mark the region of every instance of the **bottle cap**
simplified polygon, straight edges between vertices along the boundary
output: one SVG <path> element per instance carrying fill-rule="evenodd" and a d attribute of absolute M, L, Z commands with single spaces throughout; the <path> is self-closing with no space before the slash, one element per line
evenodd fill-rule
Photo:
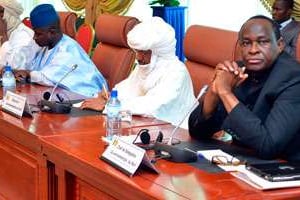
<path fill-rule="evenodd" d="M 12 70 L 11 66 L 7 65 L 4 67 L 4 72 L 8 71 L 12 71 Z"/>
<path fill-rule="evenodd" d="M 111 97 L 113 98 L 118 96 L 118 93 L 116 89 L 113 89 L 111 92 Z"/>

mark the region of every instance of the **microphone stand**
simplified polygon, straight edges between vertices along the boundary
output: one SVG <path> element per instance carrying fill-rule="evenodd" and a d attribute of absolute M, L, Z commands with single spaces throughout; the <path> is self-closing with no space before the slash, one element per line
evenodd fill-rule
<path fill-rule="evenodd" d="M 79 66 L 76 64 L 74 64 L 68 72 L 57 82 L 56 83 L 51 91 L 50 95 L 48 99 L 48 100 L 43 99 L 40 101 L 39 101 L 38 105 L 41 106 L 41 111 L 43 111 L 53 113 L 58 113 L 65 114 L 70 112 L 71 110 L 71 103 L 67 103 L 59 102 L 52 101 L 52 98 L 56 89 L 61 82 L 72 72 Z M 50 93 L 48 92 L 47 92 L 48 94 Z"/>
<path fill-rule="evenodd" d="M 167 143 L 169 145 L 173 145 L 172 141 L 173 141 L 174 136 L 176 132 L 180 126 L 184 121 L 190 114 L 195 108 L 198 104 L 199 99 L 206 93 L 208 89 L 208 85 L 204 85 L 200 91 L 197 97 L 195 102 L 191 108 L 184 116 L 174 129 L 173 129 L 171 133 L 171 137 L 169 139 Z"/>
<path fill-rule="evenodd" d="M 61 82 L 62 80 L 66 78 L 69 74 L 75 70 L 78 66 L 79 65 L 75 64 L 71 67 L 71 70 L 70 70 L 57 82 L 56 83 L 52 90 L 50 94 L 49 101 L 51 101 L 55 90 Z"/>
<path fill-rule="evenodd" d="M 160 154 L 164 158 L 173 162 L 183 163 L 186 162 L 195 162 L 197 159 L 197 154 L 196 154 L 185 149 L 182 149 L 174 147 L 172 142 L 175 134 L 179 127 L 183 122 L 195 108 L 197 105 L 200 98 L 205 94 L 208 89 L 208 85 L 204 85 L 200 91 L 198 96 L 197 97 L 195 102 L 188 112 L 186 113 L 182 119 L 173 130 L 171 133 L 171 136 L 167 144 L 159 143 L 161 142 L 156 142 L 154 146 L 155 155 L 160 157 Z"/>

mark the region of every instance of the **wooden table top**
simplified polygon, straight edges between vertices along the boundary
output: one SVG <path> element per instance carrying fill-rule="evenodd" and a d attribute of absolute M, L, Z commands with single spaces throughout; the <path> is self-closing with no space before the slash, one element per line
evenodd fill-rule
<path fill-rule="evenodd" d="M 92 185 L 100 188 L 105 191 L 111 191 L 114 197 L 120 199 L 124 199 L 125 195 L 132 195 L 132 199 L 161 199 L 161 197 L 166 195 L 175 197 L 177 199 L 186 199 L 166 188 L 162 187 L 154 183 L 153 180 L 148 180 L 138 175 L 134 175 L 133 177 L 129 177 L 112 166 L 99 158 L 102 153 L 103 153 L 106 146 L 103 141 L 101 141 L 100 137 L 106 133 L 103 131 L 99 133 L 82 134 L 54 136 L 41 138 L 43 149 L 43 154 L 51 161 Z"/>
<path fill-rule="evenodd" d="M 164 160 L 158 160 L 155 165 L 161 173 L 158 175 L 143 169 L 139 169 L 133 177 L 131 178 L 122 173 L 107 163 L 99 159 L 105 148 L 104 144 L 99 138 L 99 133 L 89 134 L 64 135 L 44 138 L 41 139 L 44 147 L 43 152 L 50 158 L 65 164 L 66 168 L 80 177 L 83 177 L 91 183 L 97 186 L 102 185 L 102 176 L 109 176 L 111 181 L 106 184 L 114 184 L 119 179 L 126 184 L 130 185 L 138 192 L 144 192 L 148 195 L 160 199 L 174 199 L 174 197 L 188 199 L 225 199 L 229 198 L 242 199 L 284 199 L 286 198 L 295 199 L 300 196 L 300 190 L 296 188 L 265 191 L 260 191 L 237 179 L 228 172 L 210 173 L 196 168 L 191 165 L 184 163 L 175 163 Z M 149 127 L 150 131 L 154 132 L 160 129 L 166 135 L 170 134 L 174 127 L 170 125 L 161 125 Z M 183 129 L 179 129 L 178 136 L 181 140 L 189 140 L 188 132 Z M 122 191 L 116 192 L 120 195 Z M 100 135 L 105 133 L 101 131 Z"/>
<path fill-rule="evenodd" d="M 72 114 L 72 110 L 70 114 L 58 114 L 42 112 L 37 112 L 33 114 L 33 118 L 27 117 L 23 117 L 19 119 L 5 112 L 0 112 L 0 133 L 18 142 L 35 151 L 40 151 L 40 146 L 38 143 L 38 138 L 58 135 L 83 133 L 87 134 L 90 132 L 96 132 L 105 129 L 105 124 L 106 116 L 99 112 L 81 111 L 78 109 L 77 113 L 82 112 L 82 113 L 87 112 L 87 114 L 80 115 Z M 50 90 L 49 87 L 31 84 L 19 84 L 17 88 L 17 93 L 21 95 L 27 96 L 30 101 L 36 103 L 41 99 L 43 93 Z M 139 116 L 133 116 L 132 127 L 153 126 L 163 124 L 167 124 L 169 123 L 153 118 L 147 118 Z M 71 100 L 84 98 L 85 97 L 58 88 L 57 92 L 64 92 Z M 1 97 L 2 91 L 1 90 L 0 95 Z"/>
<path fill-rule="evenodd" d="M 105 144 L 100 140 L 101 136 L 105 135 L 105 116 L 101 115 L 89 115 L 77 117 L 59 114 L 39 113 L 35 113 L 33 118 L 22 117 L 22 119 L 18 119 L 4 112 L 0 112 L 0 128 L 1 136 L 5 136 L 21 144 L 34 152 L 41 152 L 45 154 L 49 160 L 53 160 L 58 163 L 66 169 L 93 185 L 104 189 L 109 188 L 114 185 L 114 197 L 119 198 L 124 198 L 124 194 L 132 194 L 138 199 L 220 199 L 296 199 L 300 197 L 300 192 L 299 188 L 284 189 L 265 191 L 260 191 L 233 177 L 228 172 L 220 173 L 210 173 L 196 168 L 188 164 L 180 163 L 174 163 L 164 160 L 157 160 L 156 167 L 162 172 L 158 175 L 143 169 L 138 170 L 136 174 L 131 178 L 122 173 L 107 163 L 99 159 L 105 148 Z M 163 132 L 165 137 L 169 136 L 174 127 L 162 121 L 150 118 L 134 117 L 133 126 L 133 134 L 142 128 L 146 128 L 150 129 L 150 133 L 154 135 L 159 131 Z M 34 97 L 40 97 L 44 91 L 49 91 L 49 88 L 35 85 L 19 85 L 17 89 L 20 94 L 29 94 Z M 190 138 L 187 130 L 179 129 L 175 136 L 181 140 L 188 141 Z M 70 99 L 74 98 L 71 93 Z"/>

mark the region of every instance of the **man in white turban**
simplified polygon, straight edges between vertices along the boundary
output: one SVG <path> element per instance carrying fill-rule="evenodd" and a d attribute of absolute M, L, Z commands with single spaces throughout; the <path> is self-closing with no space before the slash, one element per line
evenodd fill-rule
<path fill-rule="evenodd" d="M 124 80 L 115 86 L 118 91 L 122 106 L 122 109 L 130 110 L 134 114 L 152 116 L 176 125 L 180 122 L 182 118 L 191 108 L 195 100 L 193 92 L 193 87 L 191 79 L 185 65 L 176 57 L 175 52 L 176 41 L 174 29 L 168 24 L 158 17 L 152 17 L 150 20 L 142 22 L 134 27 L 127 35 L 127 40 L 130 47 L 136 51 L 136 57 L 138 64 L 127 79 Z M 99 110 L 103 109 L 104 101 L 101 95 L 96 99 L 88 99 L 82 104 L 81 108 L 90 108 Z M 182 127 L 187 127 L 187 123 L 183 123 Z"/>
<path fill-rule="evenodd" d="M 15 69 L 30 69 L 31 63 L 35 54 L 39 48 L 37 44 L 34 42 L 33 37 L 34 34 L 32 30 L 26 26 L 21 22 L 20 16 L 23 12 L 23 9 L 20 3 L 15 0 L 1 0 L 0 3 L 0 63 L 0 67 L 1 67 L 7 64 L 12 66 Z"/>

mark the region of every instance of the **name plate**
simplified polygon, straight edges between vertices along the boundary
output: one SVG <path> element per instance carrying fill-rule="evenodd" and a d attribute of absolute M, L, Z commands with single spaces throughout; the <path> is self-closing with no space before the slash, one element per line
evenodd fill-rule
<path fill-rule="evenodd" d="M 133 144 L 125 142 L 118 137 L 114 136 L 111 143 L 110 144 L 106 149 L 102 155 L 101 158 L 111 164 L 125 173 L 130 176 L 134 174 L 141 163 L 145 154 L 145 150 Z"/>
<path fill-rule="evenodd" d="M 3 99 L 2 103 L 2 107 L 3 111 L 5 111 L 19 118 L 21 118 L 25 110 L 32 118 L 32 114 L 27 103 L 26 98 L 26 97 L 19 95 L 10 91 L 7 91 L 5 96 Z"/>

